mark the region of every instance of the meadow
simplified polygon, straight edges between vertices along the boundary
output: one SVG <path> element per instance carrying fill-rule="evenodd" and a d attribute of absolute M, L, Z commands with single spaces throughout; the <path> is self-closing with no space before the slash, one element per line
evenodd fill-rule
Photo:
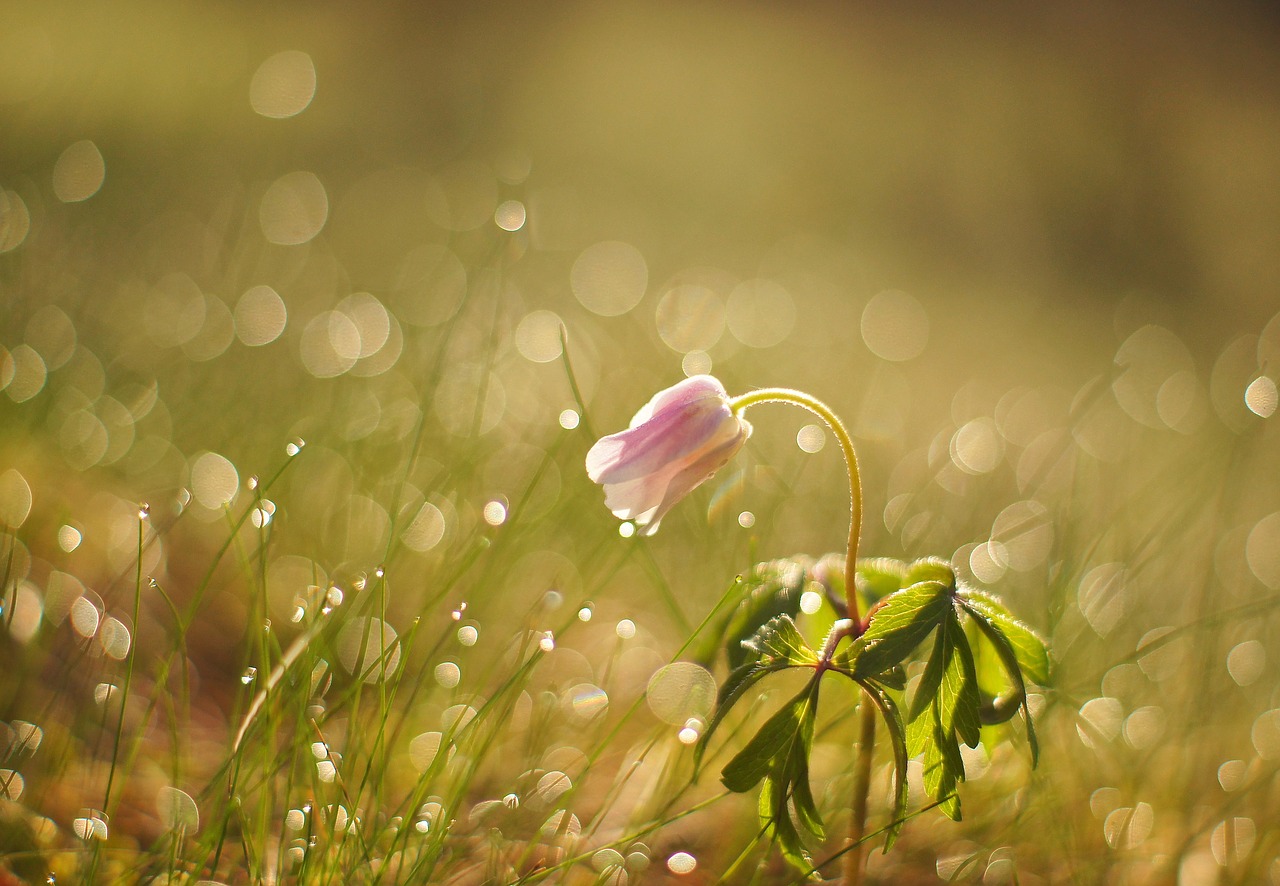
<path fill-rule="evenodd" d="M 839 881 L 859 776 L 860 688 L 828 679 L 804 750 L 807 786 L 778 807 L 804 824 L 810 805 L 825 834 L 803 833 L 800 861 L 758 811 L 759 788 L 721 773 L 805 684 L 793 670 L 753 684 L 721 720 L 715 707 L 753 635 L 771 614 L 791 617 L 797 661 L 817 650 L 842 609 L 850 497 L 840 441 L 820 417 L 777 403 L 753 404 L 742 450 L 662 518 L 659 532 L 612 515 L 585 465 L 591 446 L 681 379 L 713 374 L 735 398 L 763 388 L 801 388 L 844 419 L 862 467 L 861 604 L 875 603 L 887 562 L 935 557 L 952 590 L 994 595 L 1048 647 L 1047 672 L 1029 671 L 1023 707 L 961 747 L 958 821 L 921 755 L 896 760 L 882 725 L 870 760 L 865 883 L 1280 884 L 1280 419 L 1275 417 L 1280 366 L 1280 78 L 1274 71 L 1275 18 L 1255 6 L 995 11 L 660 4 L 387 8 L 127 3 L 117 7 L 8 7 L 0 39 L 0 600 L 0 883 L 692 884 Z M 882 688 L 905 712 L 930 676 L 929 641 Z M 977 659 L 977 682 L 1002 684 L 996 659 Z"/>

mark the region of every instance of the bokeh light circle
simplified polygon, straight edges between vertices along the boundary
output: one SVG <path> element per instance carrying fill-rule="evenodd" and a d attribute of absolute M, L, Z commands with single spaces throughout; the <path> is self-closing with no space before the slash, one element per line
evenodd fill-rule
<path fill-rule="evenodd" d="M 259 214 L 260 225 L 266 239 L 273 244 L 289 246 L 307 243 L 319 233 L 328 219 L 329 207 L 328 195 L 321 181 L 312 172 L 296 171 L 282 176 L 270 185 L 261 200 Z"/>
<path fill-rule="evenodd" d="M 307 53 L 296 50 L 288 50 L 276 54 L 263 61 L 254 74 L 250 84 L 249 95 L 251 106 L 256 113 L 269 118 L 282 119 L 295 116 L 307 108 L 313 99 L 316 88 L 316 72 L 313 61 Z"/>
<path fill-rule="evenodd" d="M 105 161 L 95 142 L 83 140 L 74 143 L 63 151 L 53 169 L 53 189 L 58 199 L 65 203 L 82 202 L 95 195 L 102 186 L 105 176 Z"/>
<path fill-rule="evenodd" d="M 929 334 L 928 314 L 918 300 L 906 292 L 888 289 L 875 295 L 864 308 L 861 320 L 861 331 L 865 344 L 875 355 L 892 362 L 904 362 L 919 356 L 927 346 Z"/>
<path fill-rule="evenodd" d="M 605 241 L 593 245 L 584 250 L 575 261 L 570 271 L 570 283 L 575 296 L 586 309 L 600 316 L 619 316 L 632 310 L 644 296 L 648 281 L 648 268 L 644 258 L 634 246 L 620 241 Z"/>

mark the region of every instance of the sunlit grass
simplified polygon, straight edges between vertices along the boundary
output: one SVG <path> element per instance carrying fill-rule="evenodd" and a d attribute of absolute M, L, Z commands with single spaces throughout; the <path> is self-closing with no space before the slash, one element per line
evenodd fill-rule
<path fill-rule="evenodd" d="M 801 683 L 780 677 L 721 723 L 697 773 L 694 754 L 728 670 L 725 633 L 761 562 L 843 555 L 849 505 L 837 442 L 811 418 L 762 406 L 746 448 L 647 537 L 610 516 L 583 466 L 590 444 L 680 377 L 713 371 L 733 392 L 798 385 L 838 411 L 857 443 L 866 497 L 864 556 L 947 556 L 964 582 L 997 593 L 1050 643 L 1053 676 L 1031 694 L 1042 758 L 1033 769 L 1020 723 L 984 729 L 982 748 L 964 750 L 963 821 L 929 808 L 918 761 L 911 763 L 909 817 L 892 853 L 867 853 L 872 882 L 1280 884 L 1280 643 L 1280 419 L 1276 419 L 1280 316 L 1271 318 L 1274 133 L 1258 122 L 1269 92 L 1232 92 L 1178 51 L 1168 56 L 1220 89 L 1094 107 L 1091 82 L 1015 59 L 1003 28 L 923 29 L 867 18 L 831 30 L 751 9 L 733 13 L 751 63 L 730 55 L 716 15 L 675 27 L 639 16 L 626 36 L 606 17 L 577 20 L 583 35 L 538 34 L 529 53 L 461 26 L 388 32 L 337 16 L 338 43 L 221 22 L 187 47 L 148 47 L 121 22 L 97 22 L 94 44 L 131 46 L 126 74 L 69 38 L 77 26 L 31 11 L 0 35 L 0 102 L 12 114 L 0 185 L 0 871 L 36 883 L 792 883 L 749 795 L 723 788 L 719 771 Z M 856 691 L 824 686 L 810 773 L 829 838 L 808 847 L 822 876 L 837 877 L 853 788 Z M 872 771 L 870 845 L 890 827 L 892 759 L 880 747 Z M 426 91 L 375 102 L 366 62 L 385 55 Z M 796 617 L 806 641 L 818 645 L 836 612 L 812 586 Z M 696 42 L 690 58 L 649 51 L 650 36 Z M 709 114 L 699 81 L 725 84 Z M 1161 100 L 1184 116 L 1147 120 Z"/>

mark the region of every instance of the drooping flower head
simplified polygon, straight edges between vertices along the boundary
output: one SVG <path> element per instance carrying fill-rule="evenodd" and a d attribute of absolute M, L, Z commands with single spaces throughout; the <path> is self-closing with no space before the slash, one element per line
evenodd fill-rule
<path fill-rule="evenodd" d="M 605 487 L 606 505 L 619 518 L 633 521 L 646 536 L 654 533 L 664 515 L 678 501 L 709 478 L 742 447 L 751 432 L 751 426 L 732 410 L 725 387 L 713 377 L 699 374 L 658 393 L 633 418 L 628 429 L 599 439 L 585 456 L 588 476 Z"/>

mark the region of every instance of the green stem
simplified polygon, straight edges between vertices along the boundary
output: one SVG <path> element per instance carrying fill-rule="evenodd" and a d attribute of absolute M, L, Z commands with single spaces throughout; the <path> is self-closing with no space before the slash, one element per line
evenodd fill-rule
<path fill-rule="evenodd" d="M 825 403 L 801 391 L 784 388 L 765 388 L 731 399 L 728 404 L 736 414 L 740 414 L 750 407 L 761 403 L 776 402 L 790 403 L 809 410 L 824 421 L 836 437 L 842 449 L 848 473 L 851 497 L 851 516 L 844 576 L 847 617 L 854 622 L 856 636 L 862 632 L 862 625 L 856 593 L 856 564 L 862 519 L 863 501 L 858 461 L 851 437 L 838 417 Z"/>
<path fill-rule="evenodd" d="M 862 882 L 864 852 L 863 841 L 865 835 L 868 801 L 876 726 L 877 708 L 864 689 L 859 707 L 860 732 L 854 782 L 850 836 L 851 847 L 844 857 L 844 886 L 854 886 Z"/>
<path fill-rule="evenodd" d="M 856 589 L 856 566 L 861 527 L 863 506 L 859 467 L 852 439 L 837 415 L 822 401 L 797 390 L 767 387 L 730 400 L 730 408 L 738 415 L 757 403 L 783 402 L 801 406 L 821 418 L 836 437 L 842 449 L 848 473 L 851 501 L 851 517 L 844 575 L 847 612 L 850 627 L 847 634 L 842 631 L 836 642 L 844 636 L 858 637 L 864 630 Z M 851 802 L 850 845 L 844 860 L 844 886 L 858 886 L 862 881 L 864 852 L 862 846 L 865 832 L 876 724 L 876 708 L 865 693 L 860 705 L 860 732 L 856 762 L 853 795 Z"/>

